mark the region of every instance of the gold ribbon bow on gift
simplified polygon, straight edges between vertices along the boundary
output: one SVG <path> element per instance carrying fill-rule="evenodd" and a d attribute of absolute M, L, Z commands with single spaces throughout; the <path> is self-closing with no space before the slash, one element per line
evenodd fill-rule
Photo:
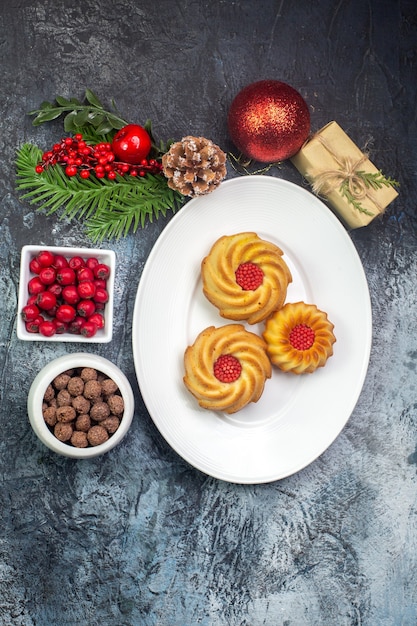
<path fill-rule="evenodd" d="M 317 177 L 312 186 L 313 191 L 318 194 L 321 192 L 326 194 L 346 183 L 350 195 L 358 201 L 362 200 L 366 197 L 370 197 L 369 190 L 366 183 L 361 175 L 362 173 L 357 169 L 368 159 L 368 155 L 363 155 L 359 160 L 355 161 L 349 158 L 340 160 L 334 155 L 335 160 L 340 164 L 340 169 L 328 170 L 322 173 Z M 373 198 L 370 199 L 378 206 L 379 210 L 383 210 Z"/>
<path fill-rule="evenodd" d="M 396 186 L 399 184 L 390 178 L 386 178 L 379 169 L 376 173 L 361 170 L 360 168 L 363 164 L 369 161 L 369 155 L 363 152 L 358 159 L 347 157 L 339 157 L 318 132 L 312 139 L 318 140 L 322 145 L 331 155 L 339 167 L 338 169 L 329 169 L 322 172 L 311 177 L 312 181 L 312 189 L 314 193 L 319 194 L 327 195 L 333 191 L 338 190 L 354 208 L 363 213 L 370 216 L 375 215 L 360 203 L 365 199 L 370 200 L 377 209 L 379 213 L 383 212 L 385 207 L 379 203 L 372 192 L 377 190 L 384 186 Z"/>

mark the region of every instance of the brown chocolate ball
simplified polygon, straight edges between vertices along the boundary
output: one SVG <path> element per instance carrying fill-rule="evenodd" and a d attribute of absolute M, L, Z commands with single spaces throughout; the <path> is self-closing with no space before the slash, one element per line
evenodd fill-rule
<path fill-rule="evenodd" d="M 96 380 L 89 380 L 85 383 L 84 390 L 84 396 L 88 399 L 93 401 L 97 401 L 101 396 L 101 387 L 100 383 Z"/>
<path fill-rule="evenodd" d="M 68 383 L 70 379 L 69 375 L 65 373 L 61 373 L 54 379 L 52 384 L 58 391 L 66 388 Z"/>
<path fill-rule="evenodd" d="M 79 448 L 84 448 L 88 447 L 88 443 L 87 434 L 86 432 L 78 431 L 74 431 L 72 434 L 70 441 L 73 446 Z"/>
<path fill-rule="evenodd" d="M 94 368 L 86 367 L 81 370 L 80 375 L 80 376 L 84 382 L 86 382 L 90 380 L 97 380 L 97 372 Z"/>
<path fill-rule="evenodd" d="M 111 395 L 107 400 L 107 402 L 110 408 L 111 413 L 115 414 L 116 415 L 120 415 L 123 413 L 124 409 L 124 401 L 122 397 L 118 395 Z"/>
<path fill-rule="evenodd" d="M 82 395 L 81 395 L 74 397 L 72 401 L 72 405 L 76 411 L 77 413 L 82 414 L 88 413 L 90 409 L 91 405 L 90 401 Z"/>
<path fill-rule="evenodd" d="M 88 432 L 91 426 L 91 419 L 89 415 L 90 414 L 81 414 L 76 418 L 75 423 L 75 429 L 79 431 Z"/>
<path fill-rule="evenodd" d="M 65 423 L 59 422 L 55 425 L 54 430 L 54 434 L 57 439 L 63 442 L 65 442 L 69 441 L 72 435 L 73 431 L 72 425 L 69 423 Z"/>
<path fill-rule="evenodd" d="M 106 429 L 109 434 L 114 434 L 117 430 L 119 428 L 120 422 L 119 418 L 117 416 L 111 415 L 99 423 L 101 424 L 100 425 Z"/>
<path fill-rule="evenodd" d="M 90 417 L 96 421 L 100 421 L 106 418 L 110 415 L 110 410 L 109 405 L 105 402 L 96 402 L 91 408 L 90 413 Z"/>
<path fill-rule="evenodd" d="M 57 421 L 61 422 L 66 423 L 70 422 L 74 420 L 76 416 L 76 412 L 74 408 L 71 406 L 61 406 L 56 409 L 56 417 Z"/>
<path fill-rule="evenodd" d="M 84 388 L 84 382 L 81 377 L 75 376 L 69 380 L 67 385 L 67 389 L 72 396 L 78 396 L 82 395 Z"/>
<path fill-rule="evenodd" d="M 88 442 L 89 440 L 90 445 L 95 446 L 99 445 L 103 443 L 109 439 L 109 435 L 106 429 L 99 425 L 97 425 L 90 428 L 87 434 Z"/>
<path fill-rule="evenodd" d="M 49 402 L 55 397 L 55 393 L 54 389 L 51 384 L 49 384 L 45 392 L 44 396 L 44 400 L 45 402 Z"/>
<path fill-rule="evenodd" d="M 47 425 L 52 427 L 56 425 L 57 420 L 56 413 L 56 408 L 52 406 L 48 407 L 43 410 L 43 414 L 44 420 Z"/>
<path fill-rule="evenodd" d="M 115 393 L 118 389 L 118 387 L 116 383 L 111 379 L 107 378 L 101 382 L 102 392 L 105 396 L 109 396 Z"/>
<path fill-rule="evenodd" d="M 58 392 L 57 397 L 57 401 L 58 407 L 71 405 L 72 399 L 71 395 L 70 394 L 67 390 L 68 389 L 63 389 Z"/>

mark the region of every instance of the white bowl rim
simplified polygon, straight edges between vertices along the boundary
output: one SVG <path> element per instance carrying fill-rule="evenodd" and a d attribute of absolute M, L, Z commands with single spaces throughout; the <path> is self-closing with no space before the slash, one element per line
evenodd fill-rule
<path fill-rule="evenodd" d="M 107 452 L 116 446 L 123 439 L 130 427 L 134 412 L 134 396 L 130 383 L 124 373 L 111 361 L 101 356 L 84 352 L 78 352 L 65 355 L 51 361 L 43 367 L 35 377 L 29 391 L 27 403 L 28 414 L 30 423 L 35 433 L 44 445 L 60 455 L 72 458 L 81 459 L 93 458 Z M 76 448 L 64 442 L 59 441 L 51 432 L 45 422 L 42 413 L 42 403 L 45 392 L 48 386 L 56 376 L 65 371 L 77 367 L 91 367 L 109 376 L 118 386 L 125 403 L 124 413 L 118 430 L 104 443 L 94 447 L 82 448 Z"/>

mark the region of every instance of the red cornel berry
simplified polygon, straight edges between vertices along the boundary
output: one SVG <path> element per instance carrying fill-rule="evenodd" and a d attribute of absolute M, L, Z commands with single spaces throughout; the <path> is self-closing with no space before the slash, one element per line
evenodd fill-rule
<path fill-rule="evenodd" d="M 21 314 L 23 321 L 28 322 L 32 322 L 38 317 L 40 312 L 39 309 L 36 304 L 29 304 L 31 305 L 27 305 L 22 308 Z"/>
<path fill-rule="evenodd" d="M 235 273 L 236 279 L 237 284 L 244 290 L 255 290 L 262 284 L 264 275 L 263 270 L 257 265 L 251 262 L 245 262 L 238 267 Z"/>
<path fill-rule="evenodd" d="M 221 355 L 214 364 L 214 375 L 220 382 L 229 383 L 235 382 L 239 377 L 242 371 L 242 367 L 238 359 L 232 355 Z"/>
<path fill-rule="evenodd" d="M 305 324 L 299 324 L 294 327 L 290 333 L 289 338 L 290 343 L 292 346 L 294 348 L 301 351 L 307 350 L 311 348 L 314 342 L 315 338 L 315 334 L 314 330 Z"/>

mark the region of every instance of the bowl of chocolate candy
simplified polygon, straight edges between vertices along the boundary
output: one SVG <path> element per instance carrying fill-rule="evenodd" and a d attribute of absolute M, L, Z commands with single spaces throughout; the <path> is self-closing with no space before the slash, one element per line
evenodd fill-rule
<path fill-rule="evenodd" d="M 73 353 L 55 359 L 47 364 L 34 378 L 29 391 L 27 404 L 29 420 L 34 431 L 43 444 L 53 451 L 63 456 L 80 459 L 92 458 L 104 454 L 120 443 L 130 428 L 134 412 L 134 398 L 131 386 L 126 376 L 114 363 L 100 356 L 87 353 Z"/>

